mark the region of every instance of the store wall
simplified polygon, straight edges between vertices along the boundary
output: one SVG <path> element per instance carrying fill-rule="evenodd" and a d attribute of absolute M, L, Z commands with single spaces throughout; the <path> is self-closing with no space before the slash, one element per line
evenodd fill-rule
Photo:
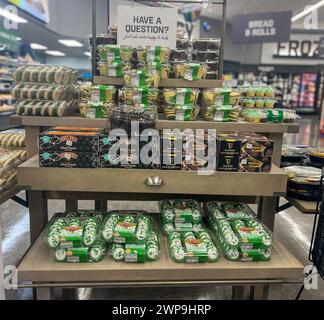
<path fill-rule="evenodd" d="M 76 69 L 85 70 L 91 70 L 91 62 L 89 58 L 69 57 L 51 57 L 47 56 L 46 60 L 46 64 L 61 65 L 71 67 Z"/>
<path fill-rule="evenodd" d="M 262 45 L 258 44 L 241 45 L 233 44 L 231 38 L 231 24 L 227 24 L 226 27 L 225 50 L 224 55 L 224 60 L 240 62 L 244 64 L 259 64 L 261 60 Z M 221 22 L 213 19 L 202 17 L 201 20 L 201 24 L 206 21 L 211 27 L 210 32 L 205 32 L 201 26 L 200 30 L 200 38 L 206 38 L 221 37 Z"/>
<path fill-rule="evenodd" d="M 49 1 L 50 17 L 50 22 L 47 27 L 59 34 L 83 38 L 91 33 L 92 25 L 92 1 L 86 0 L 54 0 Z M 97 0 L 97 33 L 107 33 L 107 23 L 108 17 L 107 0 Z"/>

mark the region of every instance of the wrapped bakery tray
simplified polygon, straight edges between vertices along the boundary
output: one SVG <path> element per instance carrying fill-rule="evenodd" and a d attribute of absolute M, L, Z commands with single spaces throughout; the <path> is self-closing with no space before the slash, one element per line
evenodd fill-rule
<path fill-rule="evenodd" d="M 103 223 L 102 234 L 103 239 L 108 243 L 126 244 L 130 244 L 135 243 L 140 244 L 144 244 L 149 234 L 152 229 L 152 218 L 144 211 L 140 211 L 128 210 L 126 211 L 115 211 L 109 212 Z"/>
<path fill-rule="evenodd" d="M 203 229 L 202 222 L 202 212 L 200 206 L 198 202 L 194 200 L 184 200 L 179 199 L 175 200 L 163 200 L 159 202 L 163 232 L 167 234 L 173 231 L 181 232 L 186 231 L 199 231 Z"/>
<path fill-rule="evenodd" d="M 203 230 L 198 232 L 170 232 L 167 236 L 169 251 L 171 258 L 174 262 L 181 263 L 198 263 L 213 262 L 217 262 L 219 257 L 219 251 L 213 240 L 211 236 L 207 230 Z"/>
<path fill-rule="evenodd" d="M 111 255 L 113 259 L 117 262 L 136 263 L 140 263 L 151 262 L 159 260 L 160 256 L 160 242 L 157 233 L 152 230 L 148 235 L 146 242 L 142 244 L 119 244 L 113 243 L 111 250 Z"/>
<path fill-rule="evenodd" d="M 239 219 L 241 220 L 252 219 L 256 218 L 256 217 L 252 210 L 247 205 L 243 203 L 231 202 L 219 202 L 211 201 L 206 204 L 206 208 L 208 212 L 208 214 L 212 216 L 215 220 L 224 219 L 235 220 Z"/>
<path fill-rule="evenodd" d="M 39 134 L 39 149 L 41 153 L 44 151 L 74 151 L 79 153 L 94 152 L 99 152 L 99 136 L 98 132 L 84 131 L 70 131 L 50 131 Z"/>
<path fill-rule="evenodd" d="M 222 219 L 220 212 L 211 213 L 212 211 L 207 211 L 209 223 L 217 239 L 221 245 L 224 255 L 228 259 L 232 261 L 258 261 L 260 260 L 265 261 L 270 259 L 272 244 L 272 237 L 271 233 L 261 222 L 256 219 L 239 219 L 234 220 Z M 253 258 L 257 251 L 260 253 L 259 257 Z M 251 258 L 253 259 L 241 259 L 244 258 Z"/>

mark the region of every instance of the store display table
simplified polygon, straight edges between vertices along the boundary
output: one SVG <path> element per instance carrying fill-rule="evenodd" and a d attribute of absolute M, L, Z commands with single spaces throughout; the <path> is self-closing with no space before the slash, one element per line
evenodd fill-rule
<path fill-rule="evenodd" d="M 257 285 L 265 287 L 266 298 L 280 298 L 280 287 L 283 282 L 301 282 L 303 277 L 302 271 L 304 267 L 279 243 L 275 243 L 271 260 L 267 262 L 232 262 L 222 259 L 216 263 L 194 264 L 179 264 L 172 261 L 169 255 L 166 238 L 162 240 L 160 261 L 142 264 L 122 263 L 115 262 L 109 257 L 98 263 L 86 263 L 72 264 L 55 262 L 44 240 L 44 231 L 39 237 L 18 266 L 18 283 L 33 282 L 34 286 L 39 289 L 40 294 L 38 298 L 50 298 L 50 287 L 57 287 L 69 288 L 78 287 L 95 287 L 124 286 L 128 287 L 174 285 L 180 286 L 185 285 L 202 285 L 207 284 L 240 286 Z"/>

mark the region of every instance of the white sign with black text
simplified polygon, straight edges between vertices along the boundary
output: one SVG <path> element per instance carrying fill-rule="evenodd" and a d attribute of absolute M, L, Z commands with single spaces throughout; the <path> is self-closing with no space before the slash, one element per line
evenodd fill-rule
<path fill-rule="evenodd" d="M 157 8 L 138 6 L 130 7 L 132 6 L 118 6 L 118 18 L 117 22 L 118 26 L 118 37 L 117 39 L 118 45 L 129 45 L 134 47 L 141 46 L 159 46 L 168 47 L 171 49 L 176 49 L 177 20 L 178 16 L 178 10 L 175 8 L 167 8 L 161 7 Z"/>

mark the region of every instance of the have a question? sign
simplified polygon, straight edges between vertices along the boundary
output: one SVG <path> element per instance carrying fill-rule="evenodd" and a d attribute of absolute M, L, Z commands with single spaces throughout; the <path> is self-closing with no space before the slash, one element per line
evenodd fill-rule
<path fill-rule="evenodd" d="M 177 20 L 178 16 L 178 12 L 176 8 L 165 8 L 161 7 L 157 8 L 138 6 L 131 7 L 129 6 L 118 6 L 118 35 L 117 39 L 118 45 L 129 45 L 134 47 L 141 46 L 159 46 L 168 47 L 171 49 L 176 49 Z"/>

